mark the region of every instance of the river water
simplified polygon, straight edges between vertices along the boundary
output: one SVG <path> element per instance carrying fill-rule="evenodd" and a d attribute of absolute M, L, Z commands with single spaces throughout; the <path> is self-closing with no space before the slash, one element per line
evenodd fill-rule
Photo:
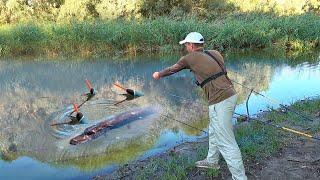
<path fill-rule="evenodd" d="M 89 59 L 79 60 L 61 59 L 57 60 L 33 59 L 9 59 L 0 61 L 0 89 L 1 93 L 0 102 L 0 179 L 85 179 L 110 172 L 120 165 L 136 159 L 141 159 L 156 154 L 185 141 L 194 141 L 207 134 L 197 129 L 206 130 L 208 121 L 206 100 L 202 96 L 202 91 L 193 83 L 194 79 L 190 71 L 184 70 L 172 76 L 155 81 L 151 77 L 152 73 L 173 64 L 179 57 L 175 56 L 165 57 L 141 57 L 133 59 Z M 234 54 L 226 56 L 226 64 L 231 79 L 246 86 L 246 88 L 235 83 L 239 98 L 236 113 L 246 114 L 245 102 L 251 88 L 268 98 L 252 93 L 249 102 L 249 112 L 253 115 L 267 109 L 279 107 L 279 103 L 287 105 L 301 99 L 318 96 L 320 92 L 320 60 L 319 53 L 315 53 L 294 59 L 276 56 L 271 54 L 253 53 L 249 54 Z M 69 144 L 70 139 L 81 132 L 87 127 L 104 119 L 135 110 L 136 108 L 145 109 L 157 109 L 153 115 L 144 117 L 120 127 L 112 129 L 96 139 L 86 143 L 74 146 Z M 80 110 L 89 121 L 89 125 L 68 126 L 70 125 L 50 126 L 51 123 L 66 121 L 65 115 L 72 111 L 72 103 L 81 103 L 85 99 L 82 94 L 88 92 L 85 81 L 89 79 L 97 93 L 95 97 L 83 105 Z M 117 81 L 121 82 L 123 86 L 142 92 L 144 96 L 117 105 L 113 105 L 124 98 L 119 90 L 112 85 Z M 190 124 L 193 128 L 187 126 L 182 123 Z"/>

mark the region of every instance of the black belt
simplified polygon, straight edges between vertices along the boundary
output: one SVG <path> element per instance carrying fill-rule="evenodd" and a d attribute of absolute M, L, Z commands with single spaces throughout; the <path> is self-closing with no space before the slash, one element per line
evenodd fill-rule
<path fill-rule="evenodd" d="M 203 86 L 212 80 L 214 80 L 223 75 L 227 75 L 227 72 L 223 71 L 212 75 L 200 83 L 197 81 L 196 80 L 196 84 L 202 88 Z"/>

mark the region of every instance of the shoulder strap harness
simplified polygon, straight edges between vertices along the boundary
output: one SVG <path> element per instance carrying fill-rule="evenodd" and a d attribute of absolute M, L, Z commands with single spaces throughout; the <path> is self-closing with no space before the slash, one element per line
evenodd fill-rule
<path fill-rule="evenodd" d="M 210 56 L 213 60 L 215 60 L 222 70 L 222 71 L 217 73 L 210 76 L 206 79 L 200 83 L 197 80 L 195 83 L 202 88 L 204 85 L 213 80 L 214 80 L 223 75 L 227 75 L 227 73 L 224 66 L 215 58 L 212 54 L 205 50 L 204 53 L 205 53 Z"/>

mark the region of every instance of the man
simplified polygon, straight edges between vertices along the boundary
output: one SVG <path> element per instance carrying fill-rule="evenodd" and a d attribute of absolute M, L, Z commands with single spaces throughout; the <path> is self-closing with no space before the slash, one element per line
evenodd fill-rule
<path fill-rule="evenodd" d="M 192 32 L 187 35 L 185 39 L 179 42 L 180 44 L 184 44 L 188 53 L 186 56 L 181 57 L 177 63 L 159 72 L 153 72 L 153 77 L 156 81 L 162 77 L 171 75 L 183 69 L 189 69 L 194 73 L 196 80 L 196 84 L 200 86 L 204 91 L 207 97 L 209 105 L 209 116 L 210 120 L 209 125 L 209 150 L 206 159 L 196 162 L 197 167 L 218 169 L 221 167 L 218 165 L 219 155 L 221 153 L 227 163 L 233 179 L 239 179 L 243 180 L 247 179 L 244 168 L 240 151 L 234 136 L 232 122 L 232 117 L 235 108 L 237 97 L 234 87 L 227 75 L 222 55 L 218 51 L 212 50 L 208 51 L 204 51 L 204 38 L 199 32 Z"/>

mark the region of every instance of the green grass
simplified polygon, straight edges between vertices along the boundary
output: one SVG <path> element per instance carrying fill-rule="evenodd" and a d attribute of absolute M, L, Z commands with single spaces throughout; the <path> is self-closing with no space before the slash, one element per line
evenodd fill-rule
<path fill-rule="evenodd" d="M 200 158 L 204 158 L 203 156 L 205 153 L 206 148 L 204 147 L 198 147 L 196 156 L 191 156 L 179 155 L 172 153 L 168 157 L 164 158 L 160 158 L 154 159 L 149 163 L 145 166 L 144 166 L 142 170 L 136 173 L 135 178 L 138 179 L 148 179 L 152 178 L 161 179 L 170 179 L 174 180 L 179 179 L 186 179 L 190 176 L 192 172 L 195 168 L 195 166 L 194 162 L 200 159 Z M 209 170 L 205 172 L 206 176 L 212 177 L 216 177 L 217 176 L 219 172 L 216 170 Z"/>
<path fill-rule="evenodd" d="M 275 152 L 280 146 L 282 138 L 279 138 L 279 133 L 273 128 L 268 126 L 262 125 L 256 122 L 253 122 L 249 125 L 240 125 L 237 129 L 236 133 L 237 141 L 242 153 L 244 159 L 248 161 L 259 161 Z"/>
<path fill-rule="evenodd" d="M 45 56 L 54 57 L 61 56 L 94 57 L 135 56 L 138 54 L 166 54 L 180 51 L 183 47 L 177 43 L 186 36 L 186 34 L 192 31 L 199 31 L 204 35 L 207 48 L 213 48 L 222 51 L 235 51 L 249 49 L 264 49 L 275 47 L 281 51 L 286 52 L 291 51 L 304 53 L 319 48 L 320 30 L 320 17 L 314 14 L 306 14 L 287 17 L 287 16 L 278 17 L 273 15 L 253 14 L 249 14 L 240 16 L 231 15 L 220 22 L 212 21 L 200 20 L 194 17 L 188 17 L 179 20 L 171 19 L 168 17 L 160 17 L 156 19 L 149 19 L 128 21 L 124 20 L 84 22 L 75 22 L 68 24 L 56 24 L 52 23 L 42 24 L 28 24 L 8 25 L 0 27 L 0 56 Z"/>

